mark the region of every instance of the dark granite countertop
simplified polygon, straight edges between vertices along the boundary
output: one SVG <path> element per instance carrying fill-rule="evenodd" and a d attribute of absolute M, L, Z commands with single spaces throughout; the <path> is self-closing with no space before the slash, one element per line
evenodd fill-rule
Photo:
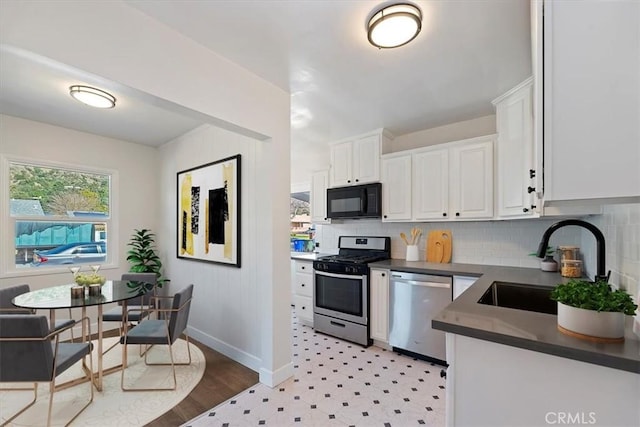
<path fill-rule="evenodd" d="M 544 272 L 539 269 L 461 264 L 441 264 L 422 262 L 408 262 L 404 260 L 389 260 L 369 264 L 374 268 L 383 268 L 399 271 L 445 275 L 476 276 L 478 280 L 442 311 L 435 316 L 432 321 L 433 328 L 457 334 L 557 356 L 636 373 L 640 373 L 640 337 L 632 331 L 633 318 L 628 315 L 624 343 L 596 343 L 568 336 L 557 330 L 557 316 L 547 314 L 481 304 L 477 302 L 494 281 L 500 281 L 543 286 L 551 286 L 568 281 L 557 273 Z"/>

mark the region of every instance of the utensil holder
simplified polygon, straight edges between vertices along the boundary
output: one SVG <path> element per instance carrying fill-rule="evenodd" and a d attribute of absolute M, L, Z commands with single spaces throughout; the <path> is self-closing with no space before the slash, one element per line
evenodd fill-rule
<path fill-rule="evenodd" d="M 409 245 L 407 246 L 406 257 L 406 261 L 418 261 L 419 259 L 419 255 L 418 246 L 416 245 Z"/>

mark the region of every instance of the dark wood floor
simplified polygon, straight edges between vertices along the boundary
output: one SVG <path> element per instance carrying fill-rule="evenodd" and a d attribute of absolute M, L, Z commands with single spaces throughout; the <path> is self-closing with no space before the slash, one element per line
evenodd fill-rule
<path fill-rule="evenodd" d="M 182 424 L 221 403 L 244 390 L 258 383 L 258 373 L 209 348 L 202 344 L 190 338 L 190 342 L 194 344 L 203 352 L 206 362 L 205 372 L 200 382 L 186 398 L 175 407 L 147 425 L 154 427 L 174 427 Z"/>

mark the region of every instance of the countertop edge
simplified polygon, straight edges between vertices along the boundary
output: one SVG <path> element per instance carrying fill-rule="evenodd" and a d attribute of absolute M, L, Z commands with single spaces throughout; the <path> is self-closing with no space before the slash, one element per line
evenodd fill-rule
<path fill-rule="evenodd" d="M 446 332 L 523 349 L 542 353 L 610 368 L 622 370 L 634 373 L 640 374 L 640 362 L 601 353 L 559 346 L 558 345 L 511 336 L 453 324 L 433 319 L 432 326 L 436 329 Z"/>
<path fill-rule="evenodd" d="M 634 373 L 640 373 L 640 341 L 637 335 L 630 333 L 630 326 L 624 343 L 600 345 L 588 348 L 591 344 L 575 338 L 569 338 L 557 330 L 557 316 L 478 304 L 478 300 L 493 281 L 506 281 L 543 286 L 554 286 L 567 280 L 556 273 L 542 272 L 538 269 L 481 265 L 477 264 L 439 264 L 420 261 L 414 262 L 393 259 L 371 263 L 370 268 L 384 269 L 418 273 L 478 277 L 474 284 L 439 313 L 432 317 L 432 327 L 443 331 L 533 351 Z M 535 325 L 534 339 L 507 333 L 497 332 L 456 321 L 456 315 L 480 316 L 486 319 L 494 319 L 508 323 L 518 312 L 516 326 L 521 327 L 528 324 Z"/>

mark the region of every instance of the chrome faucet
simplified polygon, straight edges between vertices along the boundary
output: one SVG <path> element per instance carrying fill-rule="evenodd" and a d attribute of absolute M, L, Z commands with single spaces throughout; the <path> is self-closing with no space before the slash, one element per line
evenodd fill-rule
<path fill-rule="evenodd" d="M 586 221 L 575 219 L 566 219 L 558 222 L 550 226 L 544 233 L 538 248 L 536 256 L 544 259 L 550 236 L 558 229 L 569 225 L 573 225 L 582 227 L 590 231 L 595 237 L 597 244 L 596 250 L 597 264 L 597 271 L 595 277 L 595 281 L 608 281 L 610 275 L 605 273 L 605 238 L 601 231 L 594 225 Z"/>

